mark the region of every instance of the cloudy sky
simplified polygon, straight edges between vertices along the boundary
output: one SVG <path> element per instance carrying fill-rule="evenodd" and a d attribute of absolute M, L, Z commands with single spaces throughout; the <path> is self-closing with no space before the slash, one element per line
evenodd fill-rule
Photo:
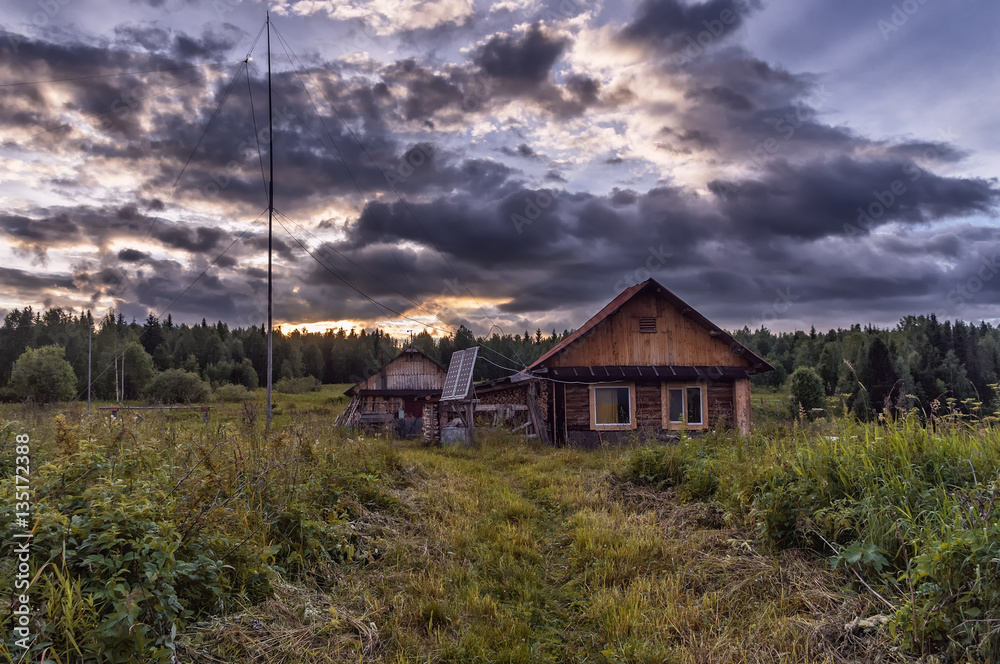
<path fill-rule="evenodd" d="M 266 312 L 268 158 L 265 9 L 271 9 L 275 180 L 275 317 L 286 325 L 381 326 L 396 335 L 425 328 L 436 334 L 464 322 L 476 331 L 574 328 L 626 286 L 653 276 L 722 327 L 821 328 L 867 323 L 892 326 L 904 315 L 936 312 L 941 317 L 996 321 L 1000 318 L 1000 231 L 997 226 L 1000 164 L 1000 4 L 985 0 L 726 0 L 690 1 L 473 0 L 132 0 L 13 0 L 0 18 L 0 311 L 26 305 L 122 312 L 129 318 L 170 312 L 176 320 L 260 324 Z"/>

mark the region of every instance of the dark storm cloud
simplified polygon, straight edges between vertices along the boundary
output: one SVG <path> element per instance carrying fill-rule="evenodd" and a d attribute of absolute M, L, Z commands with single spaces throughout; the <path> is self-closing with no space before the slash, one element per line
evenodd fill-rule
<path fill-rule="evenodd" d="M 730 35 L 743 24 L 748 14 L 760 4 L 755 0 L 713 0 L 697 3 L 687 3 L 680 0 L 645 0 L 640 6 L 633 20 L 622 31 L 619 36 L 623 41 L 637 41 L 648 45 L 657 50 L 669 52 L 679 52 L 693 44 L 702 48 Z M 699 35 L 704 32 L 709 36 L 699 43 Z"/>
<path fill-rule="evenodd" d="M 172 46 L 172 52 L 175 57 L 186 60 L 223 60 L 232 59 L 233 49 L 248 36 L 243 30 L 229 23 L 225 23 L 220 26 L 215 26 L 210 30 L 206 30 L 200 38 L 194 38 L 184 34 L 175 34 Z"/>
<path fill-rule="evenodd" d="M 500 151 L 507 155 L 532 159 L 536 159 L 540 156 L 528 145 L 524 143 L 518 145 L 516 149 L 505 147 L 500 148 Z"/>
<path fill-rule="evenodd" d="M 732 111 L 743 112 L 753 110 L 754 106 L 753 102 L 746 96 L 728 87 L 719 85 L 709 88 L 702 88 L 688 91 L 685 96 L 690 99 L 699 99 L 722 106 Z"/>
<path fill-rule="evenodd" d="M 730 221 L 734 231 L 746 237 L 752 236 L 767 237 L 773 235 L 809 239 L 848 232 L 865 233 L 878 226 L 891 222 L 921 224 L 972 214 L 991 214 L 1000 200 L 1000 190 L 995 183 L 979 179 L 946 178 L 921 169 L 911 162 L 884 160 L 861 160 L 843 156 L 834 159 L 797 164 L 780 161 L 769 162 L 761 177 L 735 182 L 714 181 L 709 188 L 720 197 L 720 207 Z"/>
<path fill-rule="evenodd" d="M 539 24 L 533 24 L 523 36 L 519 37 L 511 35 L 496 35 L 476 52 L 473 61 L 487 75 L 532 86 L 538 85 L 547 79 L 551 69 L 568 44 L 568 39 L 546 36 Z"/>
<path fill-rule="evenodd" d="M 175 221 L 146 215 L 133 203 L 119 207 L 95 208 L 82 206 L 75 208 L 52 208 L 35 210 L 35 216 L 15 215 L 0 215 L 0 232 L 12 244 L 37 254 L 43 254 L 50 250 L 86 245 L 98 250 L 105 250 L 113 241 L 153 242 L 167 250 L 179 250 L 197 254 L 213 255 L 232 240 L 233 233 L 221 228 Z M 149 253 L 132 247 L 118 251 L 117 257 L 124 262 L 143 262 L 149 258 Z"/>
<path fill-rule="evenodd" d="M 459 107 L 464 97 L 462 88 L 453 76 L 446 76 L 433 73 L 412 59 L 396 62 L 382 69 L 382 78 L 405 86 L 408 94 L 403 102 L 403 115 L 408 120 L 429 118 L 442 109 L 450 107 Z M 385 94 L 389 93 L 386 87 Z"/>
<path fill-rule="evenodd" d="M 120 261 L 128 263 L 140 263 L 146 260 L 150 257 L 150 254 L 134 249 L 128 248 L 119 251 L 117 256 Z"/>
<path fill-rule="evenodd" d="M 137 51 L 133 46 L 153 46 L 161 35 L 156 30 L 126 29 L 119 36 L 119 42 L 125 42 L 124 47 L 108 48 L 106 44 L 68 43 L 55 43 L 8 34 L 8 39 L 0 41 L 0 73 L 6 81 L 44 81 L 50 79 L 70 79 L 47 83 L 32 84 L 6 88 L 3 101 L 5 108 L 16 109 L 18 102 L 36 104 L 45 101 L 44 112 L 40 117 L 4 117 L 7 126 L 19 126 L 19 121 L 30 120 L 32 126 L 47 129 L 59 126 L 62 121 L 48 98 L 42 98 L 42 90 L 58 89 L 63 97 L 68 97 L 67 108 L 83 113 L 93 126 L 108 129 L 116 121 L 130 120 L 143 106 L 144 98 L 187 84 L 197 91 L 204 82 L 204 71 L 182 68 L 193 64 L 190 58 Z M 216 45 L 231 31 L 223 30 L 221 35 L 209 34 L 204 37 L 205 44 Z M 121 72 L 149 72 L 142 74 L 121 74 Z M 191 38 L 192 44 L 201 42 Z"/>
<path fill-rule="evenodd" d="M 116 40 L 123 45 L 136 45 L 148 51 L 163 51 L 168 47 L 171 41 L 171 34 L 169 30 L 151 25 L 119 25 L 114 28 Z"/>
<path fill-rule="evenodd" d="M 167 226 L 158 225 L 153 227 L 152 235 L 167 247 L 195 253 L 207 253 L 212 252 L 221 247 L 223 240 L 229 238 L 229 233 L 221 229 L 201 226 L 193 227 L 175 225 Z"/>
<path fill-rule="evenodd" d="M 72 277 L 59 274 L 40 274 L 36 272 L 29 272 L 14 268 L 0 267 L 0 283 L 5 288 L 17 293 L 27 301 L 33 301 L 39 292 L 46 292 L 52 289 L 58 289 L 75 290 L 75 285 Z"/>

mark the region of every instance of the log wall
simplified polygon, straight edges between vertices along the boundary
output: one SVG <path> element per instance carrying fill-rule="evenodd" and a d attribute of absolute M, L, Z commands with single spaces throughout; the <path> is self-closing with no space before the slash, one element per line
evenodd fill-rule
<path fill-rule="evenodd" d="M 663 429 L 663 408 L 661 388 L 662 383 L 658 381 L 635 381 L 636 399 L 636 422 L 639 430 L 656 431 Z M 724 381 L 708 381 L 707 386 L 707 428 L 712 428 L 717 425 L 732 426 L 734 421 L 734 386 L 732 382 Z M 566 404 L 566 428 L 568 432 L 592 432 L 590 420 L 590 391 L 588 385 L 565 384 Z M 695 383 L 677 383 L 677 385 L 689 385 Z M 601 431 L 602 436 L 612 432 Z"/>

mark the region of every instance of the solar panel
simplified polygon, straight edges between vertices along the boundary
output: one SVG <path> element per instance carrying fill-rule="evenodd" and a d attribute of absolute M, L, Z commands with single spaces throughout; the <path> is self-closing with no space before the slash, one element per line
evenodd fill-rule
<path fill-rule="evenodd" d="M 441 398 L 443 400 L 459 400 L 467 398 L 471 387 L 473 371 L 478 352 L 478 347 L 473 347 L 461 351 L 457 351 L 452 355 Z"/>

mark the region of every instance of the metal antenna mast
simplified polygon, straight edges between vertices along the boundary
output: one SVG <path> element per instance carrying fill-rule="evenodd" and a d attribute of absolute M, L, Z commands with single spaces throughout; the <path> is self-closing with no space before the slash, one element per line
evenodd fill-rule
<path fill-rule="evenodd" d="M 268 318 L 267 349 L 267 389 L 266 426 L 269 431 L 272 419 L 272 393 L 273 359 L 272 277 L 272 231 L 274 184 L 274 144 L 272 102 L 271 91 L 271 61 L 269 12 L 267 12 L 267 34 L 268 88 L 268 110 L 269 130 L 268 137 L 269 145 L 268 149 L 269 153 L 268 228 L 268 272 L 267 276 Z"/>

